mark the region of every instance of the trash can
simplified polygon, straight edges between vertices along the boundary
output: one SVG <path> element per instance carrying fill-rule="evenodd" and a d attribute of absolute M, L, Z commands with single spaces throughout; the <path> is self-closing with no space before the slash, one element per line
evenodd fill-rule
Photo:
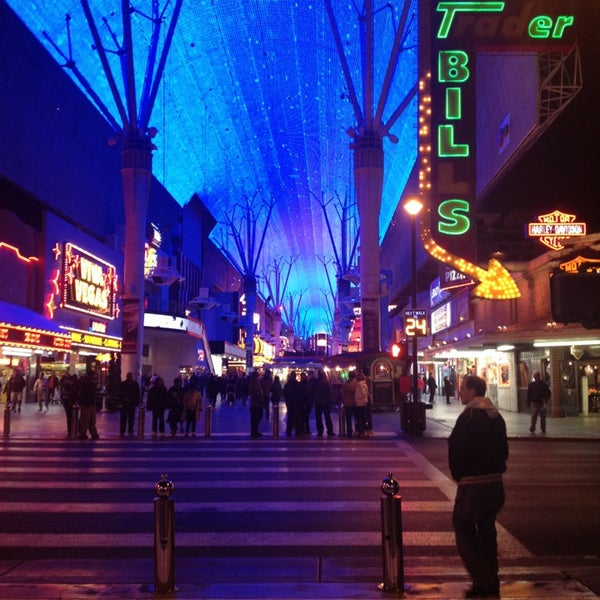
<path fill-rule="evenodd" d="M 401 428 L 403 432 L 419 434 L 422 433 L 426 430 L 426 404 L 422 402 L 405 401 L 401 403 L 400 411 L 401 419 Z"/>

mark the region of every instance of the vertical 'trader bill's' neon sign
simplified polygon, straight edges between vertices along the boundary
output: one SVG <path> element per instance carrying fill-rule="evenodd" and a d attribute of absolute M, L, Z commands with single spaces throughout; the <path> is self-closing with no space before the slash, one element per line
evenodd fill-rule
<path fill-rule="evenodd" d="M 476 125 L 475 52 L 482 46 L 498 48 L 508 51 L 516 46 L 534 48 L 550 44 L 565 43 L 575 22 L 574 15 L 549 13 L 567 8 L 569 2 L 507 0 L 480 2 L 442 1 L 431 3 L 430 21 L 434 35 L 431 58 L 431 143 L 432 149 L 430 207 L 431 227 L 423 236 L 424 246 L 435 258 L 479 281 L 483 277 L 489 280 L 488 272 L 475 266 L 477 248 L 474 227 L 474 211 L 476 199 L 476 170 L 475 153 Z M 507 271 L 506 273 L 513 285 L 506 289 L 486 292 L 497 298 L 515 297 L 519 292 Z M 496 278 L 503 268 L 499 263 L 493 265 Z M 485 292 L 480 287 L 478 296 Z"/>

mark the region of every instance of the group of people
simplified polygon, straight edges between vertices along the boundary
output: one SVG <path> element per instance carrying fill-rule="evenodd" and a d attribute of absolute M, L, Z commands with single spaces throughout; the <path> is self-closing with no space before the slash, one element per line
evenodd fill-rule
<path fill-rule="evenodd" d="M 431 371 L 426 378 L 425 375 L 419 383 L 420 392 L 424 393 L 428 392 L 429 396 L 429 404 L 434 404 L 438 386 L 435 377 Z M 446 400 L 446 404 L 451 404 L 451 397 L 454 396 L 454 386 L 451 380 L 448 376 L 444 376 L 443 381 L 443 390 Z"/>
<path fill-rule="evenodd" d="M 290 371 L 283 386 L 278 376 L 272 377 L 268 370 L 261 376 L 256 370 L 249 375 L 249 389 L 251 420 L 251 438 L 263 437 L 258 428 L 264 412 L 268 420 L 269 403 L 278 404 L 282 397 L 286 407 L 286 436 L 306 436 L 312 434 L 310 422 L 313 411 L 317 436 L 335 437 L 331 411 L 334 404 L 340 404 L 344 412 L 344 420 L 345 436 L 350 437 L 356 436 L 363 437 L 373 435 L 373 424 L 371 408 L 372 403 L 366 376 L 362 371 L 350 371 L 348 379 L 341 387 L 337 396 L 324 370 L 320 369 L 315 374 L 299 373 L 295 370 Z"/>
<path fill-rule="evenodd" d="M 342 386 L 340 391 L 341 397 L 341 402 L 344 411 L 345 433 L 346 437 L 352 437 L 355 435 L 362 437 L 373 435 L 371 404 L 366 377 L 363 372 L 350 371 L 348 375 L 348 379 Z"/>
<path fill-rule="evenodd" d="M 155 374 L 150 378 L 145 379 L 141 388 L 130 371 L 120 386 L 119 406 L 120 410 L 120 436 L 133 435 L 136 410 L 146 397 L 145 409 L 151 414 L 151 434 L 153 438 L 165 436 L 166 425 L 168 425 L 171 437 L 175 437 L 179 433 L 188 436 L 196 436 L 196 425 L 202 408 L 202 387 L 196 374 L 189 378 L 175 377 L 171 386 L 167 388 L 163 378 Z"/>
<path fill-rule="evenodd" d="M 66 372 L 60 378 L 52 372 L 48 377 L 44 372 L 40 371 L 33 385 L 32 390 L 40 412 L 49 408 L 49 403 L 61 403 L 65 412 L 68 438 L 75 435 L 82 439 L 88 439 L 88 433 L 92 440 L 99 438 L 96 426 L 96 384 L 90 372 L 80 376 Z M 26 379 L 19 369 L 15 368 L 5 385 L 5 391 L 7 395 L 7 400 L 13 412 L 21 412 L 24 393 L 27 387 Z M 78 430 L 74 432 L 74 411 L 76 404 L 80 411 Z"/>
<path fill-rule="evenodd" d="M 295 370 L 290 370 L 284 384 L 281 383 L 279 376 L 272 376 L 268 369 L 262 375 L 255 369 L 248 377 L 248 393 L 250 401 L 250 435 L 254 438 L 263 437 L 258 428 L 264 415 L 268 419 L 271 404 L 276 405 L 283 399 L 286 407 L 286 436 L 304 436 L 311 435 L 311 418 L 313 411 L 317 437 L 335 437 L 331 411 L 332 407 L 338 400 L 324 370 L 320 369 L 315 374 L 299 373 Z M 370 408 L 371 403 L 365 374 L 352 372 L 350 378 L 341 388 L 341 401 L 345 411 L 346 435 L 350 438 L 354 434 L 362 436 L 372 435 L 372 420 Z"/>

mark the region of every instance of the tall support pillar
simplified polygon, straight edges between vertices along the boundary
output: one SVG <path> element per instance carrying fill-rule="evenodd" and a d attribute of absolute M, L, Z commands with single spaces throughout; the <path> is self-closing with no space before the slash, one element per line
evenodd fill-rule
<path fill-rule="evenodd" d="M 152 144 L 149 138 L 144 135 L 131 134 L 124 138 L 121 156 L 121 167 L 125 216 L 125 237 L 123 295 L 123 336 L 122 373 L 133 372 L 137 381 L 141 378 L 143 338 L 144 306 L 144 257 L 146 237 L 146 223 L 152 173 Z"/>
<path fill-rule="evenodd" d="M 368 131 L 357 136 L 353 142 L 354 156 L 354 177 L 360 221 L 360 251 L 359 264 L 360 270 L 361 316 L 362 325 L 361 336 L 361 350 L 376 352 L 380 351 L 381 339 L 379 229 L 379 218 L 382 194 L 383 174 L 383 146 L 381 133 Z"/>
<path fill-rule="evenodd" d="M 246 354 L 246 369 L 248 373 L 252 371 L 253 367 L 254 339 L 254 315 L 256 303 L 256 296 L 257 286 L 256 277 L 252 274 L 244 276 L 244 291 L 246 299 L 246 346 L 245 350 Z"/>

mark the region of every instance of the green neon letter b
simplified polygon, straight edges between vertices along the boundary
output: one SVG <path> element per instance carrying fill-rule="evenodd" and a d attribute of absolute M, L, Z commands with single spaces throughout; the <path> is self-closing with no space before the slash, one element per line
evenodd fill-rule
<path fill-rule="evenodd" d="M 438 81 L 441 83 L 447 82 L 458 83 L 466 81 L 470 75 L 468 67 L 469 56 L 463 51 L 455 50 L 453 51 L 440 51 L 438 57 Z"/>

